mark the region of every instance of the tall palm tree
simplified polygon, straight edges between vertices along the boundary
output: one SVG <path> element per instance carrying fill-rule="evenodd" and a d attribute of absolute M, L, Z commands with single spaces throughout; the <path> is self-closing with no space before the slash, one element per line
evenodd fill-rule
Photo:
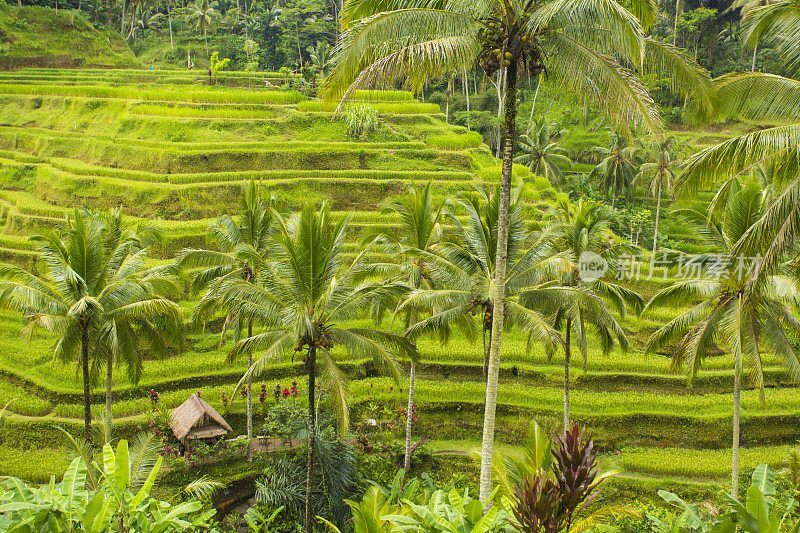
<path fill-rule="evenodd" d="M 594 151 L 602 157 L 601 161 L 592 169 L 588 176 L 590 180 L 597 180 L 600 190 L 611 194 L 612 198 L 611 206 L 615 207 L 617 196 L 623 192 L 630 194 L 637 171 L 638 165 L 638 154 L 635 146 L 630 143 L 629 137 L 621 133 L 616 132 L 611 134 L 609 147 L 595 147 Z"/>
<path fill-rule="evenodd" d="M 454 214 L 448 214 L 455 229 L 429 252 L 423 254 L 434 288 L 416 290 L 404 301 L 401 310 L 411 306 L 428 311 L 430 315 L 410 326 L 409 333 L 413 338 L 428 332 L 436 332 L 447 337 L 454 326 L 459 327 L 470 340 L 474 339 L 476 330 L 474 315 L 479 313 L 483 345 L 483 377 L 488 379 L 493 323 L 498 319 L 497 298 L 494 288 L 499 275 L 496 263 L 497 233 L 500 211 L 500 186 L 495 187 L 492 191 L 480 185 L 475 193 L 462 195 L 458 202 L 467 214 L 467 224 L 462 223 Z M 540 248 L 526 246 L 529 234 L 525 229 L 518 200 L 521 189 L 514 190 L 510 213 L 510 228 L 506 254 L 509 267 L 505 274 L 506 304 L 506 327 L 517 326 L 527 332 L 532 340 L 541 340 L 552 349 L 560 340 L 543 315 L 520 305 L 515 298 L 522 291 L 536 285 L 550 258 L 539 255 Z"/>
<path fill-rule="evenodd" d="M 224 290 L 231 279 L 257 283 L 257 275 L 269 258 L 274 218 L 271 201 L 265 202 L 261 197 L 254 179 L 243 185 L 239 201 L 240 215 L 237 222 L 227 213 L 209 226 L 208 240 L 217 250 L 186 249 L 179 254 L 178 265 L 184 268 L 202 268 L 193 276 L 192 287 L 194 291 L 207 290 L 194 311 L 194 323 L 202 323 L 221 308 L 226 308 L 228 303 L 224 301 Z M 245 323 L 247 324 L 247 337 L 253 337 L 253 319 L 228 313 L 225 330 L 229 325 L 234 332 L 234 340 L 238 341 Z M 252 382 L 248 378 L 246 389 L 247 439 L 253 439 L 252 396 Z M 247 353 L 247 367 L 252 366 L 252 353 Z"/>
<path fill-rule="evenodd" d="M 216 24 L 222 17 L 221 13 L 217 9 L 218 4 L 217 0 L 197 0 L 187 5 L 188 12 L 185 18 L 189 24 L 194 24 L 196 30 L 202 30 L 205 42 L 207 57 L 209 56 L 207 33 L 208 29 L 215 30 Z"/>
<path fill-rule="evenodd" d="M 416 351 L 403 336 L 374 329 L 342 326 L 344 322 L 362 316 L 382 298 L 398 298 L 405 290 L 404 286 L 393 281 L 381 282 L 357 282 L 369 266 L 363 256 L 358 256 L 351 265 L 346 264 L 342 249 L 349 217 L 334 225 L 328 208 L 325 204 L 318 212 L 310 205 L 305 205 L 301 212 L 287 219 L 277 215 L 274 260 L 268 263 L 254 282 L 231 278 L 227 283 L 223 301 L 229 302 L 232 310 L 265 325 L 266 330 L 239 341 L 230 352 L 231 359 L 243 353 L 262 352 L 237 385 L 261 374 L 276 359 L 302 353 L 308 380 L 308 453 L 306 499 L 306 533 L 312 533 L 314 514 L 312 507 L 312 495 L 314 484 L 314 441 L 317 430 L 316 383 L 318 372 L 323 372 L 332 391 L 332 399 L 340 420 L 339 430 L 346 434 L 349 424 L 345 378 L 339 369 L 333 356 L 333 349 L 341 345 L 348 353 L 373 357 L 376 366 L 386 368 L 397 380 L 402 371 L 395 358 L 398 354 L 412 358 L 416 357 Z"/>
<path fill-rule="evenodd" d="M 350 0 L 339 15 L 342 29 L 337 46 L 336 64 L 322 87 L 327 98 L 347 98 L 357 87 L 388 86 L 400 79 L 417 92 L 431 76 L 451 75 L 478 62 L 489 77 L 497 73 L 503 92 L 502 97 L 504 114 L 500 212 L 496 266 L 495 302 L 497 319 L 493 323 L 489 378 L 487 385 L 481 469 L 480 495 L 483 502 L 490 495 L 499 361 L 505 306 L 506 251 L 508 239 L 512 168 L 516 130 L 517 78 L 527 72 L 536 77 L 546 70 L 549 80 L 560 90 L 592 101 L 623 130 L 639 124 L 656 133 L 663 128 L 655 106 L 645 87 L 628 66 L 669 73 L 674 88 L 694 94 L 696 100 L 710 104 L 706 75 L 693 60 L 672 46 L 645 37 L 645 31 L 656 19 L 656 4 L 639 0 L 628 3 L 630 11 L 614 0 L 489 0 L 476 3 L 442 0 Z"/>
<path fill-rule="evenodd" d="M 395 258 L 395 263 L 386 265 L 382 264 L 374 265 L 379 269 L 389 272 L 396 272 L 397 279 L 406 283 L 411 290 L 432 289 L 433 285 L 424 254 L 431 253 L 442 234 L 441 222 L 446 210 L 446 203 L 435 201 L 432 194 L 432 186 L 430 181 L 423 189 L 413 187 L 405 194 L 387 202 L 383 210 L 384 214 L 394 214 L 399 221 L 399 228 L 384 227 L 368 237 L 373 238 L 375 243 L 384 245 Z M 412 360 L 410 364 L 404 463 L 406 473 L 410 467 L 412 444 L 411 440 L 414 415 L 414 398 L 416 371 L 416 363 Z M 410 328 L 419 318 L 422 310 L 410 305 L 404 307 L 406 329 Z"/>
<path fill-rule="evenodd" d="M 671 136 L 662 141 L 652 141 L 649 147 L 639 153 L 646 159 L 639 168 L 636 178 L 649 180 L 647 189 L 652 196 L 656 198 L 657 206 L 656 211 L 654 235 L 652 251 L 656 252 L 658 244 L 659 226 L 662 195 L 664 191 L 671 194 L 676 176 L 674 169 L 676 141 L 675 136 Z"/>
<path fill-rule="evenodd" d="M 91 444 L 90 360 L 97 366 L 107 365 L 106 407 L 110 417 L 113 360 L 126 363 L 130 378 L 135 382 L 142 373 L 142 350 L 162 352 L 182 335 L 182 318 L 178 305 L 156 294 L 162 291 L 177 292 L 169 267 L 146 268 L 146 248 L 142 246 L 147 231 L 136 233 L 123 230 L 113 216 L 108 223 L 98 213 L 76 210 L 73 217 L 68 219 L 64 234 L 53 232 L 31 238 L 40 254 L 43 273 L 42 279 L 18 267 L 6 264 L 0 265 L 0 306 L 13 309 L 23 314 L 28 321 L 26 332 L 27 336 L 38 326 L 58 335 L 53 358 L 65 362 L 77 360 L 82 369 L 86 441 Z"/>
<path fill-rule="evenodd" d="M 571 346 L 574 335 L 586 368 L 588 357 L 587 328 L 591 327 L 598 335 L 603 352 L 608 353 L 613 346 L 615 338 L 623 350 L 628 349 L 628 340 L 623 330 L 609 310 L 608 302 L 624 318 L 627 308 L 632 307 L 638 314 L 645 303 L 638 294 L 613 282 L 602 279 L 582 279 L 580 264 L 590 252 L 610 262 L 630 250 L 627 246 L 613 245 L 609 246 L 608 237 L 611 232 L 610 226 L 616 220 L 613 210 L 602 204 L 581 199 L 574 207 L 566 195 L 560 195 L 553 210 L 553 220 L 545 230 L 544 241 L 547 250 L 544 254 L 553 258 L 551 262 L 558 266 L 551 270 L 557 274 L 557 287 L 563 289 L 558 299 L 541 297 L 543 293 L 554 292 L 555 286 L 525 291 L 520 297 L 521 305 L 554 315 L 556 329 L 564 331 L 565 362 L 564 367 L 564 430 L 566 434 L 570 426 L 569 406 Z"/>
<path fill-rule="evenodd" d="M 560 188 L 564 175 L 561 167 L 572 168 L 573 161 L 568 157 L 568 152 L 559 146 L 557 138 L 566 133 L 565 130 L 558 131 L 555 122 L 546 122 L 543 118 L 537 122 L 534 136 L 522 135 L 519 142 L 520 155 L 514 158 L 514 162 L 525 165 L 536 175 L 541 175 L 548 179 L 555 187 Z"/>
<path fill-rule="evenodd" d="M 672 355 L 673 366 L 677 368 L 685 364 L 690 381 L 696 376 L 705 359 L 721 348 L 732 356 L 734 372 L 733 397 L 732 492 L 735 498 L 738 493 L 738 454 L 740 443 L 740 397 L 742 367 L 747 364 L 751 381 L 760 390 L 763 403 L 763 375 L 762 350 L 767 349 L 782 357 L 785 366 L 795 380 L 800 379 L 800 362 L 796 348 L 786 331 L 797 332 L 800 322 L 792 313 L 789 304 L 797 304 L 798 281 L 796 277 L 774 274 L 757 279 L 751 271 L 759 267 L 755 259 L 737 252 L 737 243 L 762 216 L 766 207 L 762 189 L 754 180 L 733 191 L 720 219 L 712 218 L 703 213 L 687 213 L 697 222 L 697 226 L 721 252 L 719 257 L 709 259 L 714 268 L 705 278 L 679 281 L 657 293 L 648 303 L 645 312 L 659 306 L 682 306 L 694 302 L 690 308 L 655 332 L 647 342 L 647 352 L 669 349 Z"/>

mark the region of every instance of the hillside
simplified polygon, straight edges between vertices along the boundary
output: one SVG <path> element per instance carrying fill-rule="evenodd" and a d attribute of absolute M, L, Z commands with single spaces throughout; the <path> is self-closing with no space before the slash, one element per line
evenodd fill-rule
<path fill-rule="evenodd" d="M 0 6 L 0 70 L 17 69 L 27 67 L 52 67 L 59 68 L 92 67 L 123 68 L 140 66 L 139 62 L 118 32 L 97 30 L 86 18 L 83 12 L 61 10 L 56 14 L 53 9 L 31 6 L 15 7 L 3 2 Z"/>
<path fill-rule="evenodd" d="M 354 104 L 366 103 L 378 112 L 381 126 L 361 140 L 348 136 L 346 117 L 334 117 L 331 108 L 290 89 L 266 88 L 265 80 L 282 83 L 278 73 L 225 73 L 218 82 L 238 87 L 199 85 L 198 73 L 178 72 L 25 69 L 0 75 L 0 203 L 2 207 L 1 258 L 36 268 L 28 235 L 59 226 L 73 206 L 117 207 L 135 221 L 148 219 L 166 231 L 166 240 L 153 261 L 166 263 L 183 247 L 204 245 L 207 225 L 223 211 L 236 212 L 241 182 L 252 178 L 286 210 L 306 201 L 330 201 L 338 218 L 353 210 L 347 251 L 358 253 L 365 230 L 378 223 L 392 223 L 377 210 L 384 199 L 414 183 L 432 182 L 439 197 L 497 181 L 501 168 L 477 134 L 446 123 L 436 104 L 417 102 L 407 91 L 359 93 Z M 598 348 L 591 348 L 586 372 L 581 361 L 574 361 L 573 413 L 576 420 L 591 427 L 605 453 L 604 466 L 624 472 L 618 484 L 635 492 L 677 485 L 706 495 L 724 481 L 729 468 L 731 371 L 725 358 L 710 358 L 692 390 L 663 356 L 645 356 L 641 350 L 649 333 L 674 314 L 667 310 L 642 318 L 629 315 L 622 322 L 632 341 L 631 351 L 603 356 Z M 41 481 L 63 472 L 67 455 L 57 425 L 76 430 L 81 424 L 81 390 L 73 367 L 51 362 L 51 338 L 36 333 L 29 344 L 21 335 L 22 321 L 10 313 L 1 313 L 0 324 L 0 405 L 10 401 L 0 446 L 0 472 Z M 133 384 L 119 371 L 115 386 L 114 422 L 121 435 L 130 435 L 146 424 L 151 387 L 160 392 L 162 405 L 173 408 L 198 389 L 239 430 L 244 422 L 242 399 L 222 400 L 241 376 L 243 363 L 226 364 L 229 336 L 220 347 L 220 323 L 201 331 L 189 328 L 186 350 L 163 360 L 145 360 L 142 382 Z M 483 400 L 479 346 L 457 335 L 445 348 L 428 339 L 419 343 L 422 360 L 418 388 L 418 431 L 432 450 L 463 451 L 479 445 Z M 512 451 L 533 416 L 550 429 L 559 425 L 563 356 L 548 357 L 539 350 L 526 351 L 527 340 L 521 332 L 511 332 L 505 340 L 498 413 L 498 440 Z M 777 464 L 783 460 L 784 446 L 800 437 L 797 387 L 789 387 L 777 357 L 765 356 L 765 377 L 769 386 L 764 408 L 754 390 L 743 393 L 743 471 L 761 461 Z M 392 420 L 403 409 L 404 389 L 376 376 L 370 360 L 342 361 L 352 379 L 353 421 L 371 418 Z M 528 221 L 538 221 L 556 193 L 547 181 L 518 166 L 514 171 L 525 186 L 523 198 Z M 277 381 L 301 375 L 301 363 L 287 361 L 272 368 L 257 384 L 272 389 Z M 670 281 L 655 277 L 637 282 L 636 289 L 649 296 Z M 698 147 L 727 132 L 683 135 Z M 187 293 L 180 307 L 190 317 L 196 296 Z M 674 239 L 691 244 L 696 236 L 674 230 Z M 102 389 L 94 389 L 96 414 L 102 412 Z"/>

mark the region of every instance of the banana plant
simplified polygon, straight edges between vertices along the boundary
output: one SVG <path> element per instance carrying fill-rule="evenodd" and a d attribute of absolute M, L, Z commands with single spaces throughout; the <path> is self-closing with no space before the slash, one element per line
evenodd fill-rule
<path fill-rule="evenodd" d="M 507 519 L 508 513 L 500 506 L 494 506 L 484 514 L 484 505 L 480 500 L 471 498 L 467 490 L 462 494 L 452 488 L 449 492 L 437 490 L 426 505 L 421 505 L 405 501 L 409 515 L 403 515 L 397 514 L 384 516 L 383 519 L 390 521 L 394 524 L 393 532 L 458 533 L 489 533 L 510 532 L 514 530 Z M 497 492 L 496 488 L 489 497 L 489 502 L 493 499 Z"/>
<path fill-rule="evenodd" d="M 352 513 L 352 523 L 355 533 L 389 533 L 392 529 L 392 522 L 388 519 L 393 507 L 386 494 L 379 486 L 373 485 L 365 494 L 360 502 L 345 500 Z M 327 527 L 330 533 L 341 533 L 340 529 L 328 520 L 318 516 L 317 519 Z M 400 472 L 405 472 L 401 468 Z"/>
<path fill-rule="evenodd" d="M 201 511 L 203 506 L 199 500 L 193 499 L 175 505 L 150 498 L 150 493 L 162 463 L 161 456 L 152 464 L 136 454 L 130 455 L 127 440 L 121 440 L 115 451 L 108 442 L 103 448 L 101 463 L 93 462 L 90 468 L 97 474 L 99 485 L 96 489 L 87 484 L 89 470 L 83 457 L 77 457 L 70 464 L 61 483 L 56 484 L 54 479 L 42 488 L 28 486 L 24 481 L 14 478 L 0 478 L 0 533 L 32 533 L 42 531 L 86 533 L 116 532 L 167 533 L 187 531 L 214 531 L 210 520 L 215 510 Z"/>
<path fill-rule="evenodd" d="M 750 485 L 743 501 L 727 493 L 721 494 L 730 511 L 708 519 L 701 516 L 698 505 L 688 503 L 673 493 L 662 490 L 658 492 L 659 496 L 666 501 L 683 509 L 683 513 L 673 522 L 667 523 L 650 516 L 651 521 L 664 533 L 733 533 L 738 529 L 745 533 L 777 533 L 785 530 L 794 533 L 800 533 L 800 522 L 789 528 L 783 526 L 797 510 L 797 502 L 791 499 L 781 515 L 777 506 L 775 483 L 775 475 L 766 464 L 761 464 L 753 472 Z"/>

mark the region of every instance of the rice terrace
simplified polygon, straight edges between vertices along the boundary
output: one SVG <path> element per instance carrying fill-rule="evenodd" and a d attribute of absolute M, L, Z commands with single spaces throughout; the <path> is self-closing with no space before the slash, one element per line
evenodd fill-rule
<path fill-rule="evenodd" d="M 681 533 L 800 533 L 800 3 L 796 0 L 9 0 L 0 4 L 0 532 Z"/>

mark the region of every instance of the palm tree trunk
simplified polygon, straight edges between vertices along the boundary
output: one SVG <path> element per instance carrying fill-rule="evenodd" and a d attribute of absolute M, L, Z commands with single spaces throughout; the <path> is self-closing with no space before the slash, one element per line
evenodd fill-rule
<path fill-rule="evenodd" d="M 248 39 L 249 41 L 248 26 L 248 20 L 249 12 L 247 2 L 247 0 L 243 0 L 244 6 L 244 18 L 245 40 L 245 44 L 246 46 Z"/>
<path fill-rule="evenodd" d="M 682 0 L 676 0 L 676 10 L 674 19 L 673 36 L 673 46 L 676 46 L 677 34 L 677 30 L 678 18 L 681 10 L 681 6 Z"/>
<path fill-rule="evenodd" d="M 532 129 L 533 125 L 533 120 L 535 107 L 541 82 L 539 74 L 536 77 L 537 84 L 532 104 L 528 127 L 526 131 L 526 135 L 529 135 Z"/>
<path fill-rule="evenodd" d="M 204 34 L 205 46 L 207 54 L 207 58 L 209 57 L 209 53 L 207 37 L 207 28 L 204 24 Z"/>
<path fill-rule="evenodd" d="M 754 46 L 753 56 L 752 59 L 751 72 L 755 72 L 756 56 L 758 48 L 758 43 L 756 42 Z"/>
<path fill-rule="evenodd" d="M 657 191 L 657 208 L 655 220 L 655 224 L 653 246 L 652 250 L 654 254 L 657 250 L 658 240 L 658 235 L 660 214 L 661 200 L 661 186 L 662 188 L 661 180 L 659 180 Z"/>
<path fill-rule="evenodd" d="M 570 381 L 569 382 L 570 370 L 571 348 L 570 344 L 572 318 L 568 316 L 566 323 L 565 346 L 564 382 L 564 434 L 566 435 L 569 431 L 570 418 L 569 405 Z"/>
<path fill-rule="evenodd" d="M 484 382 L 487 382 L 488 374 L 488 363 L 490 346 L 491 342 L 488 346 L 486 340 L 487 329 L 485 324 L 482 329 L 483 345 L 483 367 L 482 374 Z"/>
<path fill-rule="evenodd" d="M 404 466 L 405 473 L 409 472 L 411 460 L 411 440 L 413 426 L 414 406 L 415 381 L 416 375 L 416 366 L 413 359 L 410 364 L 408 401 L 407 406 L 406 437 L 405 445 Z"/>
<path fill-rule="evenodd" d="M 503 95 L 505 75 L 505 69 L 498 70 L 498 82 L 497 86 L 498 100 L 498 118 L 503 117 L 504 107 L 504 103 Z M 496 157 L 500 157 L 501 146 L 504 139 L 502 127 L 498 125 L 498 133 L 496 147 Z M 507 80 L 506 82 L 506 88 L 507 86 Z"/>
<path fill-rule="evenodd" d="M 252 461 L 253 455 L 252 447 L 253 431 L 252 391 L 252 379 L 249 375 L 247 382 L 246 397 L 247 428 L 248 450 L 248 461 Z M 248 338 L 252 338 L 253 323 L 253 319 L 250 317 L 248 324 Z M 252 365 L 252 351 L 248 349 L 248 371 Z"/>
<path fill-rule="evenodd" d="M 89 349 L 88 326 L 84 326 L 81 333 L 81 361 L 83 377 L 84 399 L 84 411 L 85 433 L 85 440 L 91 448 L 92 438 L 91 426 L 92 422 L 90 388 L 89 363 L 88 347 Z"/>
<path fill-rule="evenodd" d="M 733 397 L 734 402 L 733 411 L 733 431 L 732 454 L 732 494 L 734 498 L 738 498 L 739 451 L 740 439 L 740 404 L 741 382 L 741 366 L 739 361 L 735 361 L 735 368 L 734 392 Z"/>
<path fill-rule="evenodd" d="M 174 47 L 173 34 L 171 14 L 171 0 L 167 0 L 168 16 L 169 29 L 170 35 L 170 39 L 171 51 L 175 52 L 174 51 Z"/>
<path fill-rule="evenodd" d="M 122 4 L 121 21 L 121 35 L 124 35 L 125 10 L 126 8 L 127 0 L 123 0 Z"/>
<path fill-rule="evenodd" d="M 481 463 L 480 486 L 480 500 L 486 504 L 491 492 L 492 480 L 492 464 L 500 357 L 506 297 L 506 270 L 510 199 L 516 113 L 517 60 L 513 59 L 506 73 L 504 143 L 499 208 L 499 217 L 493 301 L 493 310 L 492 333 L 490 340 L 490 353 L 484 417 Z"/>
<path fill-rule="evenodd" d="M 312 346 L 309 350 L 307 364 L 306 362 L 308 377 L 308 445 L 306 491 L 305 514 L 305 533 L 313 533 L 313 489 L 314 457 L 315 438 L 316 428 L 315 393 L 316 348 Z"/>
<path fill-rule="evenodd" d="M 470 108 L 469 85 L 468 80 L 467 73 L 465 65 L 463 69 L 464 79 L 463 77 L 464 83 L 464 91 L 466 100 L 467 122 L 467 127 L 468 131 L 471 131 L 470 118 Z"/>
<path fill-rule="evenodd" d="M 112 419 L 111 409 L 112 405 L 112 397 L 113 375 L 113 354 L 109 353 L 107 360 L 107 372 L 106 395 L 106 418 L 109 423 Z"/>
<path fill-rule="evenodd" d="M 452 92 L 452 77 L 447 80 L 449 81 L 448 82 L 446 92 L 446 122 L 449 123 L 449 111 L 450 99 Z"/>

